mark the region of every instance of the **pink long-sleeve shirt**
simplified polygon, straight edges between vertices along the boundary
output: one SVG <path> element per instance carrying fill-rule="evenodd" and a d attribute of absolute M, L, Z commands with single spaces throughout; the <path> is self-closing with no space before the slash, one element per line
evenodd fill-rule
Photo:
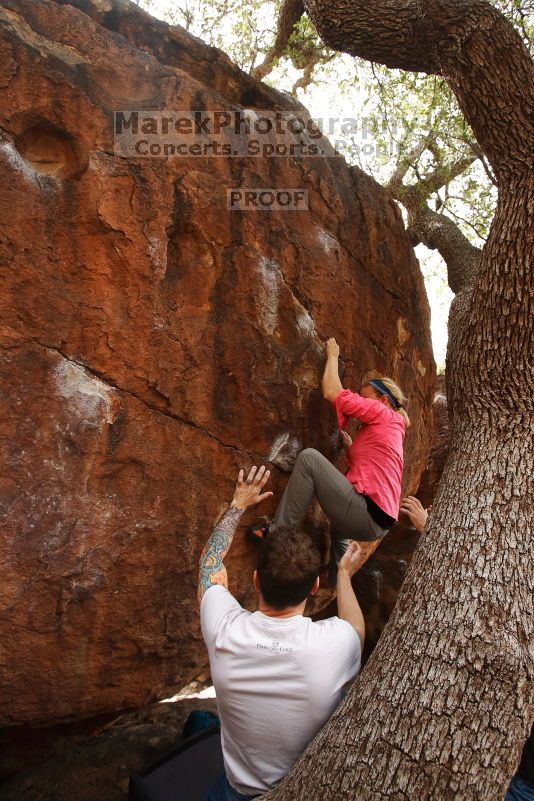
<path fill-rule="evenodd" d="M 346 476 L 358 492 L 366 495 L 372 500 L 388 515 L 397 520 L 399 515 L 403 462 L 403 443 L 406 431 L 404 417 L 378 400 L 366 398 L 347 389 L 342 389 L 335 398 L 334 403 L 340 428 L 344 428 L 351 416 L 364 423 L 356 435 L 348 452 L 349 467 Z"/>

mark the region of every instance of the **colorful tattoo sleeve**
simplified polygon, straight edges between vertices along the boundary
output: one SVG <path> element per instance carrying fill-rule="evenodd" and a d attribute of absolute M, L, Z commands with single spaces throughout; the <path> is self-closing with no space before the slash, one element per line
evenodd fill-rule
<path fill-rule="evenodd" d="M 209 539 L 200 557 L 199 568 L 198 599 L 201 600 L 206 590 L 214 584 L 218 584 L 228 587 L 227 574 L 223 560 L 230 547 L 241 516 L 244 510 L 230 507 L 215 526 Z"/>

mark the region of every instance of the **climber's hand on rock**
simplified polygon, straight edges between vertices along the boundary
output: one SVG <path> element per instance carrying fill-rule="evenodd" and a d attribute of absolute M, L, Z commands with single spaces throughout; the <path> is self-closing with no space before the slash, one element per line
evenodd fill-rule
<path fill-rule="evenodd" d="M 357 571 L 362 563 L 363 552 L 357 541 L 350 541 L 346 550 L 339 562 L 338 567 L 338 572 L 346 572 L 351 578 Z"/>
<path fill-rule="evenodd" d="M 270 470 L 266 470 L 265 466 L 261 466 L 258 470 L 254 465 L 251 469 L 246 479 L 244 479 L 244 470 L 240 469 L 233 499 L 231 505 L 239 509 L 247 509 L 259 503 L 265 499 L 272 496 L 273 492 L 269 491 L 262 493 L 262 490 L 269 478 L 270 474 Z"/>
<path fill-rule="evenodd" d="M 352 445 L 353 441 L 351 437 L 347 432 L 342 430 L 340 433 L 341 433 L 342 441 L 342 445 L 344 449 L 348 451 Z"/>
<path fill-rule="evenodd" d="M 339 357 L 340 351 L 339 346 L 335 338 L 329 338 L 326 343 L 326 353 L 327 357 Z"/>
<path fill-rule="evenodd" d="M 403 513 L 407 515 L 412 523 L 419 532 L 422 532 L 426 523 L 428 515 L 428 510 L 425 510 L 420 501 L 413 496 L 408 496 L 402 499 L 400 510 Z"/>

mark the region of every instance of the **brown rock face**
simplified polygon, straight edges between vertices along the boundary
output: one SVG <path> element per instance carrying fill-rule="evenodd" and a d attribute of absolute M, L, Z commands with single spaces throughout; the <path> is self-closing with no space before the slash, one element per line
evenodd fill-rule
<path fill-rule="evenodd" d="M 306 114 L 301 105 L 242 74 L 222 53 L 146 15 L 131 3 L 102 0 L 0 0 L 0 276 L 1 280 L 0 391 L 2 400 L 0 502 L 0 726 L 66 721 L 133 707 L 174 692 L 196 675 L 207 661 L 199 630 L 196 597 L 197 559 L 211 528 L 229 502 L 239 467 L 274 461 L 272 511 L 298 449 L 313 445 L 333 459 L 337 446 L 335 417 L 321 397 L 322 341 L 332 334 L 340 341 L 346 365 L 345 384 L 355 388 L 374 371 L 393 375 L 409 395 L 413 427 L 406 441 L 406 490 L 414 490 L 425 462 L 428 437 L 426 417 L 434 382 L 427 302 L 420 273 L 397 206 L 374 181 L 339 158 L 126 158 L 113 152 L 113 112 L 126 109 L 270 109 Z M 309 211 L 229 211 L 225 191 L 234 187 L 307 188 Z M 254 556 L 239 532 L 227 563 L 231 588 L 243 603 L 252 603 L 250 579 Z"/>

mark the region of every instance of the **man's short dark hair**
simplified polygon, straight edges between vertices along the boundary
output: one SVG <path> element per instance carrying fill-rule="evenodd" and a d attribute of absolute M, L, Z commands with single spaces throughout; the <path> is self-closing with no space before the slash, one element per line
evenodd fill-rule
<path fill-rule="evenodd" d="M 302 532 L 288 528 L 279 528 L 262 541 L 257 567 L 261 593 L 265 601 L 274 608 L 279 610 L 302 603 L 308 596 L 319 573 L 321 565 L 320 552 L 308 535 Z"/>

